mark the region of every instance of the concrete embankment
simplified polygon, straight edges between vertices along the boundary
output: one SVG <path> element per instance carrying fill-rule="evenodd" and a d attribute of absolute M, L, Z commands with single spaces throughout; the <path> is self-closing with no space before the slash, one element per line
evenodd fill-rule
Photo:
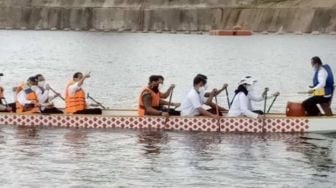
<path fill-rule="evenodd" d="M 125 31 L 123 30 L 135 31 L 206 31 L 214 29 L 231 29 L 233 26 L 238 25 L 256 32 L 297 32 L 307 33 L 314 32 L 328 33 L 336 31 L 336 0 L 272 0 L 227 0 L 223 1 L 219 0 L 0 0 L 0 28 L 5 29 L 20 29 L 75 30 L 92 30 L 115 31 Z"/>

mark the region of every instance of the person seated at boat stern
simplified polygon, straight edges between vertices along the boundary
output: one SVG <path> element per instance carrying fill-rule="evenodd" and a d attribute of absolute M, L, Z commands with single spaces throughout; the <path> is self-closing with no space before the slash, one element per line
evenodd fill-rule
<path fill-rule="evenodd" d="M 213 98 L 220 93 L 217 89 L 213 89 L 212 92 L 208 93 L 204 92 L 206 91 L 207 78 L 205 75 L 199 74 L 194 77 L 193 84 L 193 88 L 191 89 L 182 103 L 182 108 L 181 115 L 184 116 L 200 116 L 200 115 L 214 118 L 218 118 L 220 117 L 216 114 L 217 112 L 217 107 L 219 111 L 228 111 L 222 107 L 218 106 L 212 102 Z M 206 111 L 204 107 L 203 109 L 203 105 L 207 105 L 211 107 L 211 109 Z M 221 113 L 218 114 L 221 115 Z"/>
<path fill-rule="evenodd" d="M 264 91 L 260 97 L 256 96 L 254 92 L 254 86 L 257 81 L 250 76 L 246 76 L 239 81 L 238 87 L 235 91 L 235 94 L 232 100 L 230 109 L 228 113 L 228 117 L 234 117 L 245 116 L 251 118 L 263 118 L 263 111 L 259 110 L 254 110 L 252 105 L 252 101 L 260 102 L 261 101 L 265 100 L 265 96 L 267 92 L 266 90 Z M 277 96 L 281 93 L 277 92 L 268 97 L 266 98 L 268 99 Z"/>
<path fill-rule="evenodd" d="M 22 85 L 17 88 L 16 109 L 16 113 L 28 113 L 26 114 L 40 113 L 40 109 L 41 105 L 38 100 L 38 98 L 35 92 L 32 88 L 32 87 L 37 86 L 38 83 L 36 77 L 33 76 L 28 78 L 27 83 Z"/>
<path fill-rule="evenodd" d="M 332 70 L 330 66 L 326 64 L 324 65 L 319 57 L 316 56 L 311 59 L 311 64 L 313 67 L 314 71 L 313 82 L 313 86 L 311 86 L 311 88 L 308 92 L 313 95 L 313 96 L 303 101 L 303 106 L 306 112 L 306 115 L 311 116 L 318 116 L 320 113 L 319 108 L 318 110 L 317 104 L 321 104 L 330 103 L 334 92 L 334 79 Z"/>
<path fill-rule="evenodd" d="M 99 108 L 87 108 L 86 97 L 84 90 L 82 88 L 84 81 L 88 78 L 90 78 L 90 74 L 83 75 L 81 72 L 78 72 L 73 75 L 73 80 L 69 81 L 66 87 L 65 94 L 65 98 L 66 104 L 65 113 L 68 114 L 102 114 L 102 110 Z"/>
<path fill-rule="evenodd" d="M 52 100 L 61 95 L 58 93 L 53 96 L 49 96 L 49 92 L 50 88 L 49 84 L 47 84 L 43 75 L 39 74 L 38 74 L 35 76 L 38 82 L 38 84 L 37 85 L 32 87 L 32 88 L 35 92 L 37 96 L 38 100 L 41 105 L 41 113 L 47 114 L 51 113 L 56 114 L 61 114 L 64 112 L 56 108 L 52 102 Z"/>
<path fill-rule="evenodd" d="M 160 80 L 160 76 L 156 75 L 153 75 L 149 77 L 149 83 L 147 87 L 143 89 L 139 97 L 139 103 L 138 114 L 139 116 L 152 115 L 160 116 L 160 115 L 164 116 L 175 115 L 179 115 L 179 112 L 170 110 L 168 114 L 168 109 L 164 109 L 164 105 L 169 105 L 168 102 L 161 99 L 159 89 Z M 181 105 L 178 103 L 171 103 L 170 105 L 175 107 Z"/>

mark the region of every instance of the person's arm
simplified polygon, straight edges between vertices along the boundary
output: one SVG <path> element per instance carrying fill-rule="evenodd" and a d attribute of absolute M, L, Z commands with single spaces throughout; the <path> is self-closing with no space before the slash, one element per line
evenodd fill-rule
<path fill-rule="evenodd" d="M 17 96 L 17 101 L 22 105 L 28 104 L 32 104 L 32 101 L 26 99 L 26 95 L 24 91 L 25 90 L 23 90 L 19 92 Z"/>
<path fill-rule="evenodd" d="M 152 107 L 152 98 L 150 94 L 149 93 L 145 93 L 142 97 L 143 102 L 146 113 L 146 114 L 151 115 L 162 115 L 162 111 L 157 110 Z"/>
<path fill-rule="evenodd" d="M 312 89 L 314 90 L 324 88 L 326 84 L 326 82 L 328 75 L 327 71 L 323 68 L 322 67 L 318 73 L 318 85 L 317 85 L 313 88 Z"/>
<path fill-rule="evenodd" d="M 202 106 L 202 102 L 205 102 L 201 100 L 205 100 L 203 99 L 205 98 L 201 99 L 197 96 L 192 96 L 190 99 L 192 105 L 194 109 L 197 109 L 201 115 L 210 117 L 215 118 L 219 117 L 205 110 Z"/>
<path fill-rule="evenodd" d="M 169 104 L 170 103 L 164 100 L 160 99 L 160 105 L 164 105 L 168 106 Z M 180 103 L 175 103 L 171 102 L 170 105 L 170 106 L 174 106 L 177 107 L 181 105 Z"/>
<path fill-rule="evenodd" d="M 258 118 L 258 114 L 253 112 L 248 109 L 249 102 L 247 101 L 249 100 L 247 96 L 243 94 L 241 94 L 237 97 L 239 97 L 240 105 L 240 107 L 241 113 L 247 117 L 252 118 Z"/>
<path fill-rule="evenodd" d="M 211 106 L 213 98 L 216 94 L 217 93 L 217 89 L 213 89 L 211 93 L 210 93 L 208 98 L 206 102 L 204 103 L 206 104 L 210 106 Z"/>
<path fill-rule="evenodd" d="M 161 98 L 165 99 L 170 96 L 170 94 L 175 87 L 175 86 L 173 83 L 168 89 L 166 92 L 162 93 L 160 91 L 160 98 Z"/>
<path fill-rule="evenodd" d="M 77 91 L 80 89 L 81 89 L 81 88 L 78 83 L 78 82 L 75 83 L 69 86 L 68 91 L 69 96 L 73 96 L 76 92 Z"/>
<path fill-rule="evenodd" d="M 90 74 L 89 73 L 85 75 L 84 75 L 82 79 L 77 82 L 79 88 L 80 87 L 83 85 L 83 84 L 86 78 L 90 78 Z"/>

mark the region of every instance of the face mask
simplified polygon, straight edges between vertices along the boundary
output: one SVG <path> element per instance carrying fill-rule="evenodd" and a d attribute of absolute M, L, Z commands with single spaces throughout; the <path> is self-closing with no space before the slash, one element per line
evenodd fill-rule
<path fill-rule="evenodd" d="M 202 87 L 200 87 L 199 90 L 200 93 L 205 93 L 206 90 L 204 86 Z"/>
<path fill-rule="evenodd" d="M 253 85 L 247 85 L 246 87 L 247 91 L 252 91 L 253 89 Z"/>
<path fill-rule="evenodd" d="M 160 92 L 163 88 L 163 85 L 161 83 L 158 88 Z"/>
<path fill-rule="evenodd" d="M 39 81 L 38 84 L 38 86 L 43 88 L 45 85 L 45 81 Z"/>

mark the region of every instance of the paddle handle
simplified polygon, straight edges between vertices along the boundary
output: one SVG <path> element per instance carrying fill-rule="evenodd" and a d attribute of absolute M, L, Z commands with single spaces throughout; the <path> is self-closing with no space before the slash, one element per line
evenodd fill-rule
<path fill-rule="evenodd" d="M 54 89 L 49 86 L 49 88 L 53 93 L 57 95 L 58 94 Z M 60 95 L 57 96 L 59 97 L 64 101 L 66 100 Z"/>
<path fill-rule="evenodd" d="M 269 113 L 272 107 L 278 96 L 279 95 L 276 95 L 272 102 L 267 111 L 267 113 Z"/>
<path fill-rule="evenodd" d="M 90 99 L 94 102 L 105 110 L 107 108 L 104 106 L 99 102 L 93 98 L 88 94 L 87 97 Z"/>
<path fill-rule="evenodd" d="M 229 95 L 227 87 L 225 89 L 226 95 L 228 106 L 229 109 L 231 106 L 230 102 Z"/>
<path fill-rule="evenodd" d="M 264 112 L 263 110 L 264 114 L 266 114 L 267 100 L 267 96 L 268 88 L 265 88 L 264 94 L 265 92 L 264 99 Z"/>

